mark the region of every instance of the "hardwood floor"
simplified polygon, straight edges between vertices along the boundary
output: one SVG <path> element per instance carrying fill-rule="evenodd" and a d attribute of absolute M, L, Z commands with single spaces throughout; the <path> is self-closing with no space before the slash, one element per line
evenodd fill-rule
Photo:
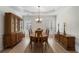
<path fill-rule="evenodd" d="M 41 44 L 38 43 L 34 44 L 33 43 L 32 49 L 29 43 L 29 46 L 25 49 L 25 53 L 53 53 L 53 51 L 49 44 L 45 44 L 47 45 L 45 46 Z"/>
<path fill-rule="evenodd" d="M 29 37 L 26 37 L 22 40 L 24 41 L 22 41 L 13 48 L 12 49 L 8 49 L 1 52 L 4 53 L 30 53 L 34 52 L 32 53 L 37 52 L 38 53 L 39 52 L 40 53 L 41 52 L 42 54 L 41 48 L 39 51 L 38 49 L 40 48 L 36 49 L 33 47 L 33 51 L 30 50 L 32 49 L 28 47 L 30 47 L 29 44 L 30 40 Z M 54 37 L 49 37 L 48 41 L 49 45 L 48 43 L 48 47 L 45 52 L 44 48 L 43 51 L 44 49 L 43 53 L 73 53 L 74 52 L 75 54 L 75 51 L 68 51 L 63 48 L 59 43 L 54 40 Z M 38 51 L 36 51 L 36 50 L 37 50 Z"/>

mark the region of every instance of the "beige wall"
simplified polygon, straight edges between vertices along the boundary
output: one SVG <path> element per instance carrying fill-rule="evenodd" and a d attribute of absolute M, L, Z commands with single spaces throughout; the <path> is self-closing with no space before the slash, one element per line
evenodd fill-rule
<path fill-rule="evenodd" d="M 41 23 L 38 23 L 35 20 L 37 18 L 37 15 L 35 16 L 32 15 L 32 16 L 26 16 L 24 17 L 24 22 L 25 22 L 24 24 L 26 24 L 24 25 L 25 26 L 25 32 L 28 33 L 26 32 L 28 30 L 26 29 L 27 28 L 27 23 L 30 23 L 31 24 L 31 27 L 34 32 L 37 28 L 41 28 L 44 29 L 44 32 L 46 28 L 50 28 L 51 29 L 51 26 L 52 26 L 52 32 L 51 33 L 54 33 L 55 32 L 55 28 L 56 27 L 55 24 L 57 23 L 55 21 L 56 21 L 56 16 L 53 15 L 48 15 L 49 16 L 41 15 L 42 22 Z M 52 24 L 52 25 L 51 25 Z"/>
<path fill-rule="evenodd" d="M 3 40 L 4 28 L 4 13 L 0 12 L 0 51 L 3 50 Z"/>
<path fill-rule="evenodd" d="M 75 39 L 76 43 L 75 45 L 76 47 L 76 51 L 79 52 L 79 7 L 67 7 L 61 10 L 60 11 L 59 13 L 58 11 L 57 20 L 57 25 L 59 22 L 60 26 L 60 32 L 63 33 L 63 29 L 64 27 L 63 26 L 65 25 L 63 25 L 65 21 L 66 25 L 66 33 L 76 37 L 76 41 Z"/>
<path fill-rule="evenodd" d="M 21 17 L 23 16 L 13 10 L 8 8 L 9 7 L 4 7 L 0 6 L 0 51 L 3 50 L 3 41 L 4 29 L 4 13 L 7 12 L 11 12 L 19 16 Z M 18 14 L 19 14 L 20 15 L 18 15 Z"/>

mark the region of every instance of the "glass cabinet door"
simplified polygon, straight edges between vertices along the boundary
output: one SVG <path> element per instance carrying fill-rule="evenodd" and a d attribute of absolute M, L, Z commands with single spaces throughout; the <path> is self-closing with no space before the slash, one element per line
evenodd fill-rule
<path fill-rule="evenodd" d="M 15 20 L 16 25 L 15 23 L 15 32 L 17 32 L 17 17 Z"/>
<path fill-rule="evenodd" d="M 11 23 L 11 32 L 14 32 L 14 18 L 12 16 Z"/>

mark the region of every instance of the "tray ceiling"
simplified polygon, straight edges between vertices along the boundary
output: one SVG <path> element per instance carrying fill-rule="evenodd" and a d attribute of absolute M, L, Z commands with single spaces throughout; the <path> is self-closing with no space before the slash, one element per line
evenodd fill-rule
<path fill-rule="evenodd" d="M 18 11 L 28 12 L 32 13 L 36 13 L 39 12 L 39 10 L 38 6 L 9 6 L 12 8 Z M 40 11 L 42 13 L 53 12 L 63 7 L 64 6 L 40 6 Z"/>

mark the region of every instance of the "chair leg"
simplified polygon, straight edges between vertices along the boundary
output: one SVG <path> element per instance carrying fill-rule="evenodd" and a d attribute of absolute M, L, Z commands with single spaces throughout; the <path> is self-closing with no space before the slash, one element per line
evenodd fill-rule
<path fill-rule="evenodd" d="M 43 43 L 41 43 L 42 45 L 42 54 L 44 52 L 43 49 Z"/>
<path fill-rule="evenodd" d="M 46 42 L 45 41 L 45 51 L 47 47 Z"/>
<path fill-rule="evenodd" d="M 32 41 L 31 43 L 31 50 L 32 48 Z"/>
<path fill-rule="evenodd" d="M 30 47 L 32 50 L 32 42 L 30 42 Z"/>

